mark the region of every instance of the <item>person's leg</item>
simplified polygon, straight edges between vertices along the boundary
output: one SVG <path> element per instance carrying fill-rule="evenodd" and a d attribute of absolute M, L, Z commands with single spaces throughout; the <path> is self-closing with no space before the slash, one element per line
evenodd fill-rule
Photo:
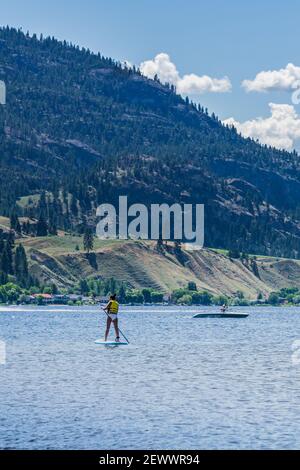
<path fill-rule="evenodd" d="M 107 317 L 107 324 L 105 336 L 105 341 L 107 341 L 107 339 L 109 332 L 111 324 L 112 321 L 110 317 Z"/>
<path fill-rule="evenodd" d="M 113 321 L 114 326 L 116 335 L 116 338 L 119 338 L 119 332 L 118 323 L 118 319 L 117 319 Z"/>

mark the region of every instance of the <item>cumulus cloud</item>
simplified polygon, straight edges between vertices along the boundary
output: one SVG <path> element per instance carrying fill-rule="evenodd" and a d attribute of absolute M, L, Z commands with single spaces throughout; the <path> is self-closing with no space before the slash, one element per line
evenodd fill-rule
<path fill-rule="evenodd" d="M 269 105 L 271 113 L 271 116 L 265 119 L 259 118 L 241 123 L 232 118 L 227 119 L 222 123 L 229 125 L 233 125 L 243 136 L 252 138 L 256 140 L 258 139 L 261 143 L 276 147 L 280 149 L 292 150 L 294 148 L 296 140 L 300 139 L 300 117 L 295 110 L 294 106 L 285 104 L 278 104 L 270 103 Z"/>
<path fill-rule="evenodd" d="M 216 93 L 222 93 L 231 91 L 232 86 L 230 80 L 226 77 L 220 79 L 212 78 L 206 75 L 200 76 L 193 74 L 188 74 L 181 77 L 175 65 L 171 60 L 169 55 L 165 53 L 156 54 L 155 59 L 146 61 L 141 63 L 140 68 L 142 74 L 152 79 L 157 75 L 162 83 L 169 83 L 175 86 L 179 94 L 186 95 L 199 95 L 207 92 Z"/>
<path fill-rule="evenodd" d="M 125 68 L 131 69 L 133 68 L 133 64 L 129 61 L 128 60 L 124 60 L 122 63 L 122 67 Z"/>
<path fill-rule="evenodd" d="M 279 70 L 267 71 L 263 71 L 257 74 L 254 80 L 243 80 L 242 85 L 247 92 L 251 92 L 256 91 L 256 92 L 277 91 L 291 91 L 296 89 L 300 87 L 300 67 L 295 66 L 290 62 L 286 67 Z"/>

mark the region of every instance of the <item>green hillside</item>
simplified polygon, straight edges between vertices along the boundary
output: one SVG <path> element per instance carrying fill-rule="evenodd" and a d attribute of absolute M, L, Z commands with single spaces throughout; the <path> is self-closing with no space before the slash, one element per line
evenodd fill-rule
<path fill-rule="evenodd" d="M 197 252 L 189 252 L 183 251 L 179 259 L 175 253 L 172 243 L 160 253 L 157 249 L 156 244 L 149 242 L 117 241 L 95 241 L 95 251 L 89 254 L 76 250 L 76 246 L 82 249 L 82 238 L 66 236 L 63 237 L 47 237 L 22 240 L 30 263 L 32 273 L 44 284 L 50 285 L 54 283 L 61 288 L 74 285 L 79 279 L 94 278 L 108 279 L 112 277 L 135 288 L 149 287 L 169 293 L 176 288 L 185 287 L 189 281 L 194 281 L 199 289 L 203 289 L 215 294 L 225 294 L 232 297 L 238 291 L 243 292 L 248 299 L 256 299 L 259 293 L 266 296 L 272 291 L 287 287 L 300 287 L 300 261 L 285 259 L 262 257 L 257 257 L 256 262 L 258 270 L 255 275 L 250 264 L 246 264 L 241 260 L 230 259 L 225 253 L 220 253 L 210 249 L 204 249 Z"/>

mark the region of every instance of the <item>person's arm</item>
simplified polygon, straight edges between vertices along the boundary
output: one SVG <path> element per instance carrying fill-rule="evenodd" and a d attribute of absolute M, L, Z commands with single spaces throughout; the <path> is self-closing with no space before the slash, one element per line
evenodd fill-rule
<path fill-rule="evenodd" d="M 111 301 L 109 301 L 107 305 L 103 308 L 103 310 L 108 311 L 109 311 L 111 303 Z"/>

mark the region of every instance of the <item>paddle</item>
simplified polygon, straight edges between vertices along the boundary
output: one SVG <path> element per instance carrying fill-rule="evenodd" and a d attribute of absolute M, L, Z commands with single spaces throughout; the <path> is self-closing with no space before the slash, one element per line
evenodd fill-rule
<path fill-rule="evenodd" d="M 128 339 L 127 338 L 123 333 L 120 328 L 119 329 L 118 327 L 119 331 L 123 337 L 127 342 L 129 344 L 130 344 Z M 108 318 L 110 318 L 108 314 L 104 308 L 102 307 L 101 307 L 102 309 L 106 314 Z"/>

